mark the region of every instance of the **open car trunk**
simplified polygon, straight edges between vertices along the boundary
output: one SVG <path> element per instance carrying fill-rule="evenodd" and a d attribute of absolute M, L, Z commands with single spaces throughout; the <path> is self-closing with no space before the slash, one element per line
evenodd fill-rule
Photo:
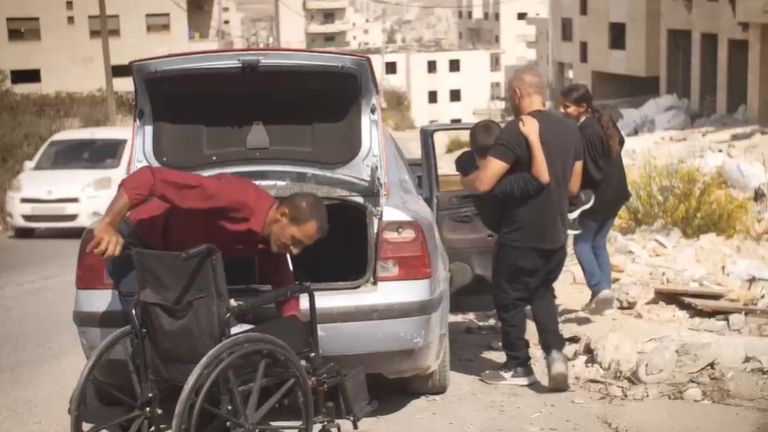
<path fill-rule="evenodd" d="M 373 252 L 374 243 L 373 229 L 367 208 L 362 204 L 345 200 L 334 200 L 327 203 L 329 230 L 327 236 L 321 239 L 301 252 L 298 256 L 291 257 L 296 281 L 311 282 L 315 288 L 357 288 L 371 277 L 375 258 Z M 225 266 L 228 285 L 259 284 L 257 264 L 250 259 L 235 259 L 227 262 Z"/>

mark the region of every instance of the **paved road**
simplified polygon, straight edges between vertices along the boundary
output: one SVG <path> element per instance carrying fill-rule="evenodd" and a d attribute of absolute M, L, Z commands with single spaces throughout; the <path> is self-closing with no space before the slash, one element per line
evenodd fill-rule
<path fill-rule="evenodd" d="M 469 335 L 464 332 L 465 323 L 457 316 L 452 317 L 452 384 L 449 392 L 441 397 L 417 398 L 404 396 L 400 382 L 375 383 L 371 390 L 372 396 L 382 404 L 376 416 L 361 423 L 361 432 L 413 431 L 434 429 L 445 432 L 488 431 L 617 431 L 646 432 L 657 431 L 768 432 L 766 414 L 738 408 L 665 401 L 637 404 L 610 404 L 579 391 L 560 394 L 542 394 L 539 388 L 490 387 L 479 382 L 476 377 L 483 369 L 495 365 L 500 353 L 489 353 L 487 347 L 494 337 Z M 25 241 L 10 239 L 0 232 L 0 426 L 1 431 L 67 432 L 67 411 L 68 397 L 84 361 L 71 319 L 75 265 L 78 243 L 77 234 L 56 233 Z M 543 375 L 542 364 L 536 360 L 537 374 Z"/>
<path fill-rule="evenodd" d="M 67 399 L 84 360 L 71 317 L 73 301 L 74 273 L 78 244 L 77 233 L 52 233 L 54 237 L 21 241 L 7 238 L 0 232 L 0 422 L 4 431 L 67 431 Z"/>

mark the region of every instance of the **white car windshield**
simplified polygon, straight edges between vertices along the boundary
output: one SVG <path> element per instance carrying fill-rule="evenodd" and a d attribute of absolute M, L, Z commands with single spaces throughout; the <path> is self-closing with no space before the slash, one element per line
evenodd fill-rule
<path fill-rule="evenodd" d="M 59 140 L 50 142 L 43 152 L 34 168 L 36 170 L 67 169 L 111 169 L 119 167 L 126 141 L 122 139 L 73 139 L 71 140 Z"/>

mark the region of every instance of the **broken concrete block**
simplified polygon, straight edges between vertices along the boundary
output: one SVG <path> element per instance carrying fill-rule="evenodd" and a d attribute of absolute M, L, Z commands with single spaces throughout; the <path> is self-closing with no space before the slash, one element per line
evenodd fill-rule
<path fill-rule="evenodd" d="M 609 396 L 617 398 L 623 398 L 624 396 L 624 390 L 620 387 L 616 385 L 609 385 L 607 388 L 607 392 Z"/>
<path fill-rule="evenodd" d="M 627 268 L 628 261 L 626 257 L 621 255 L 611 257 L 611 270 L 616 273 L 622 273 L 626 272 Z"/>
<path fill-rule="evenodd" d="M 638 401 L 645 399 L 646 395 L 646 390 L 645 386 L 640 385 L 634 386 L 628 390 L 627 389 L 626 395 L 627 393 L 627 398 Z"/>
<path fill-rule="evenodd" d="M 748 259 L 732 259 L 727 262 L 725 266 L 725 274 L 732 278 L 744 281 L 749 281 L 754 279 L 763 280 L 768 280 L 768 265 L 760 261 Z"/>
<path fill-rule="evenodd" d="M 647 355 L 646 372 L 649 375 L 657 375 L 667 371 L 674 370 L 677 360 L 676 346 L 669 344 L 659 344 Z"/>
<path fill-rule="evenodd" d="M 746 323 L 746 318 L 744 314 L 739 313 L 735 313 L 728 316 L 728 325 L 731 331 L 739 331 L 745 327 Z"/>
<path fill-rule="evenodd" d="M 694 387 L 686 390 L 683 394 L 683 399 L 687 401 L 699 402 L 703 400 L 704 396 L 702 391 L 699 387 Z"/>
<path fill-rule="evenodd" d="M 722 173 L 729 186 L 740 191 L 752 194 L 757 187 L 766 182 L 766 172 L 765 168 L 761 162 L 740 160 L 729 160 L 725 161 L 721 168 Z"/>
<path fill-rule="evenodd" d="M 624 284 L 621 284 L 613 288 L 616 305 L 619 309 L 633 309 L 639 305 L 643 305 L 653 297 L 653 290 L 649 284 L 633 283 L 628 283 Z"/>
<path fill-rule="evenodd" d="M 627 339 L 626 335 L 619 332 L 612 332 L 599 338 L 592 343 L 594 354 L 594 359 L 604 370 L 626 376 L 630 375 L 635 369 L 637 365 L 638 359 L 637 347 L 635 343 Z"/>
<path fill-rule="evenodd" d="M 577 357 L 578 353 L 579 355 L 578 346 L 574 344 L 570 344 L 565 346 L 563 350 L 563 354 L 565 355 L 568 360 L 573 360 Z"/>

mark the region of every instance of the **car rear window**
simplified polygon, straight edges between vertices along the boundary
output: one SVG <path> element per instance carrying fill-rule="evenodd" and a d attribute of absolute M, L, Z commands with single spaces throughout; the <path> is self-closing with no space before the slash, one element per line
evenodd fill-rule
<path fill-rule="evenodd" d="M 119 166 L 126 142 L 122 139 L 73 139 L 51 141 L 44 150 L 35 166 L 34 170 L 69 169 L 113 169 Z"/>

